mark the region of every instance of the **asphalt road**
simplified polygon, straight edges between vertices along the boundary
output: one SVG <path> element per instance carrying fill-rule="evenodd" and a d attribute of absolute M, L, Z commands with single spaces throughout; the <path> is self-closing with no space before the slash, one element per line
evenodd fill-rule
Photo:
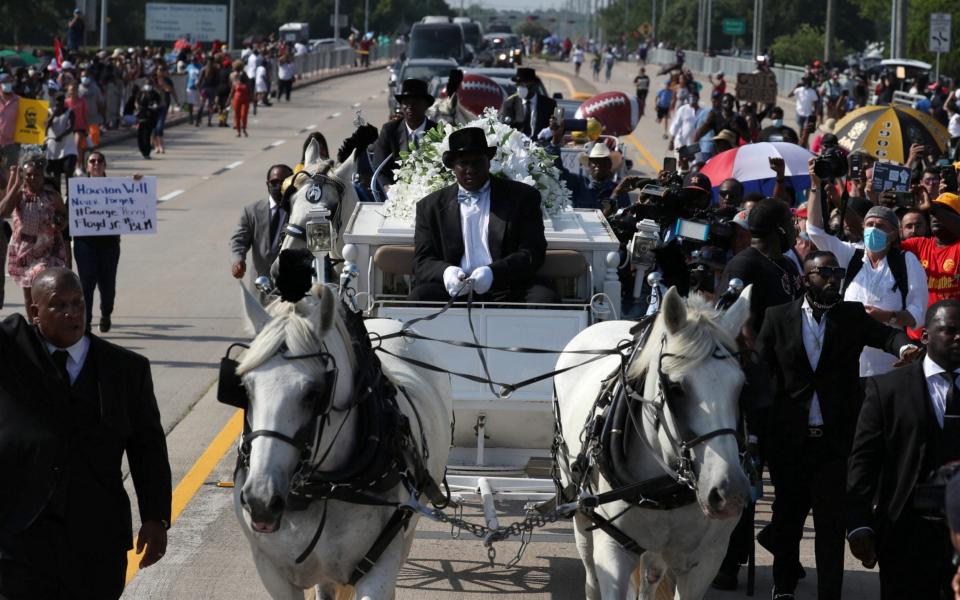
<path fill-rule="evenodd" d="M 229 344 L 246 339 L 240 320 L 239 287 L 229 274 L 228 240 L 243 206 L 265 195 L 265 174 L 274 163 L 296 164 L 306 131 L 322 130 L 333 151 L 351 130 L 356 109 L 377 126 L 387 117 L 385 70 L 340 78 L 295 91 L 292 103 L 263 108 L 250 120 L 250 138 L 236 138 L 230 129 L 182 126 L 167 130 L 167 153 L 147 162 L 140 157 L 133 140 L 106 149 L 109 175 L 157 175 L 160 198 L 158 234 L 123 239 L 114 329 L 105 338 L 143 354 L 151 359 L 156 392 L 168 441 L 175 485 L 174 518 L 167 555 L 156 566 L 132 574 L 124 599 L 241 599 L 266 598 L 233 514 L 231 489 L 215 485 L 232 479 L 238 421 L 234 410 L 216 403 L 214 396 L 218 362 Z M 517 550 L 516 542 L 498 544 L 498 565 L 490 568 L 482 543 L 473 539 L 451 540 L 447 528 L 421 520 L 418 539 L 398 581 L 397 598 L 484 598 L 503 595 L 520 599 L 581 598 L 583 575 L 567 523 L 556 524 L 537 536 L 517 565 L 506 569 L 503 565 Z M 648 115 L 628 141 L 628 155 L 638 172 L 653 174 L 666 150 L 661 130 Z M 595 85 L 573 77 L 571 65 L 554 65 L 545 79 L 548 89 L 565 94 L 611 89 L 632 90 L 633 66 L 616 67 L 612 83 Z M 876 574 L 858 571 L 850 559 L 845 598 L 878 598 Z M 807 598 L 816 594 L 811 539 L 805 539 L 803 561 L 809 575 L 800 588 Z M 758 549 L 758 597 L 770 593 L 769 555 Z M 20 292 L 9 279 L 6 283 L 7 304 L 0 316 L 23 310 Z M 522 517 L 520 504 L 504 503 L 500 523 Z M 760 527 L 769 517 L 769 504 L 763 503 L 757 522 Z M 740 598 L 744 594 L 712 592 L 707 598 Z M 480 520 L 478 506 L 467 506 L 466 517 Z"/>

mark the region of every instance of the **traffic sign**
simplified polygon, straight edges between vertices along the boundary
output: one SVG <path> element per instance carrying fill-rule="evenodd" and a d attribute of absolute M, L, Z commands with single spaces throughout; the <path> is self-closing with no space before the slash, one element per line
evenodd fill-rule
<path fill-rule="evenodd" d="M 746 21 L 742 18 L 724 18 L 722 21 L 722 32 L 726 35 L 744 35 L 746 32 Z"/>
<path fill-rule="evenodd" d="M 649 35 L 649 34 L 652 30 L 653 29 L 651 24 L 647 22 L 645 22 L 639 26 L 639 32 L 643 35 Z"/>
<path fill-rule="evenodd" d="M 945 53 L 950 51 L 951 43 L 951 13 L 930 13 L 929 43 L 929 51 L 936 53 Z"/>

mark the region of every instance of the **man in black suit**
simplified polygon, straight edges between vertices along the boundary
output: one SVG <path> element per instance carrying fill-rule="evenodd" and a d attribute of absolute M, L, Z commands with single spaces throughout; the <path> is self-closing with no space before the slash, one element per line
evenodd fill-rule
<path fill-rule="evenodd" d="M 426 116 L 426 112 L 434 102 L 434 98 L 428 91 L 427 83 L 418 79 L 407 79 L 402 82 L 401 92 L 395 95 L 402 118 L 389 121 L 382 126 L 379 137 L 374 145 L 374 170 L 390 156 L 390 159 L 378 175 L 378 181 L 385 190 L 395 182 L 394 171 L 401 152 L 409 149 L 411 144 L 417 146 L 424 134 L 437 124 Z"/>
<path fill-rule="evenodd" d="M 507 98 L 500 109 L 500 118 L 505 123 L 536 140 L 539 133 L 549 126 L 549 122 L 557 103 L 551 98 L 539 93 L 540 81 L 533 68 L 518 68 L 515 75 L 512 79 L 517 85 L 517 93 Z"/>
<path fill-rule="evenodd" d="M 137 552 L 143 552 L 141 568 L 155 563 L 165 552 L 171 509 L 171 478 L 165 442 L 147 359 L 84 332 L 85 308 L 80 281 L 72 271 L 54 267 L 41 272 L 33 282 L 33 304 L 27 308 L 32 324 L 16 314 L 0 322 L 0 469 L 4 481 L 0 501 L 0 598 L 15 600 L 78 598 L 99 600 L 119 597 L 124 589 L 128 552 L 133 540 L 130 506 L 123 484 L 122 461 L 125 452 L 136 491 L 142 525 L 137 538 Z"/>
<path fill-rule="evenodd" d="M 479 301 L 549 303 L 558 301 L 556 293 L 546 285 L 535 283 L 534 277 L 544 260 L 546 248 L 540 193 L 529 185 L 490 176 L 489 166 L 496 149 L 487 146 L 483 129 L 472 127 L 457 130 L 449 136 L 449 149 L 442 157 L 444 166 L 453 170 L 458 182 L 425 197 L 417 204 L 414 267 L 416 283 L 408 299 L 420 301 L 444 301 L 472 290 Z"/>
<path fill-rule="evenodd" d="M 866 380 L 864 405 L 860 413 L 849 463 L 847 496 L 849 540 L 852 553 L 870 569 L 879 561 L 880 567 L 881 596 L 882 600 L 954 598 L 949 588 L 952 575 L 949 532 L 942 518 L 927 512 L 920 500 L 929 497 L 931 475 L 944 464 L 960 460 L 960 391 L 956 387 L 960 370 L 960 301 L 950 299 L 937 302 L 928 309 L 922 340 L 926 343 L 927 356 L 913 365 Z"/>
<path fill-rule="evenodd" d="M 865 345 L 908 359 L 920 352 L 902 330 L 891 328 L 870 317 L 861 303 L 841 301 L 840 291 L 845 272 L 831 252 L 810 252 L 804 262 L 804 297 L 789 303 L 768 308 L 757 341 L 757 351 L 769 368 L 774 392 L 768 432 L 770 438 L 768 464 L 776 492 L 771 525 L 773 553 L 774 600 L 793 600 L 798 576 L 799 546 L 806 517 L 812 508 L 816 530 L 815 547 L 819 600 L 841 600 L 844 564 L 844 525 L 843 506 L 846 483 L 846 466 L 862 395 L 859 376 L 859 357 Z"/>

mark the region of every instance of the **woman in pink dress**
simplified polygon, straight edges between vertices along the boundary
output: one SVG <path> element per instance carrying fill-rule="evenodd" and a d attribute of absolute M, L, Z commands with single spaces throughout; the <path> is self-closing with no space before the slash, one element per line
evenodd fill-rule
<path fill-rule="evenodd" d="M 89 125 L 87 119 L 87 100 L 78 94 L 78 83 L 72 83 L 67 86 L 66 100 L 65 105 L 72 110 L 75 116 L 74 129 L 74 133 L 78 156 L 77 165 L 77 172 L 66 174 L 67 184 L 69 186 L 69 178 L 74 175 L 81 175 L 84 171 L 84 154 L 87 146 L 86 142 L 87 138 Z"/>
<path fill-rule="evenodd" d="M 61 231 L 67 223 L 67 209 L 59 193 L 44 183 L 42 164 L 29 160 L 22 168 L 12 167 L 5 195 L 0 202 L 0 219 L 13 215 L 13 231 L 7 254 L 8 273 L 23 290 L 25 309 L 32 305 L 31 287 L 34 277 L 47 267 L 65 267 L 66 248 Z"/>

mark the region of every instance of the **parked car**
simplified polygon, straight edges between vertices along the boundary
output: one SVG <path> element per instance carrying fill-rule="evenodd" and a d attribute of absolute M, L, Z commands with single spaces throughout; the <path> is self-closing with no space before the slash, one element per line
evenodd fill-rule
<path fill-rule="evenodd" d="M 323 38 L 318 39 L 313 39 L 309 40 L 309 47 L 311 52 L 323 52 L 338 49 L 349 48 L 349 44 L 345 39 Z"/>

